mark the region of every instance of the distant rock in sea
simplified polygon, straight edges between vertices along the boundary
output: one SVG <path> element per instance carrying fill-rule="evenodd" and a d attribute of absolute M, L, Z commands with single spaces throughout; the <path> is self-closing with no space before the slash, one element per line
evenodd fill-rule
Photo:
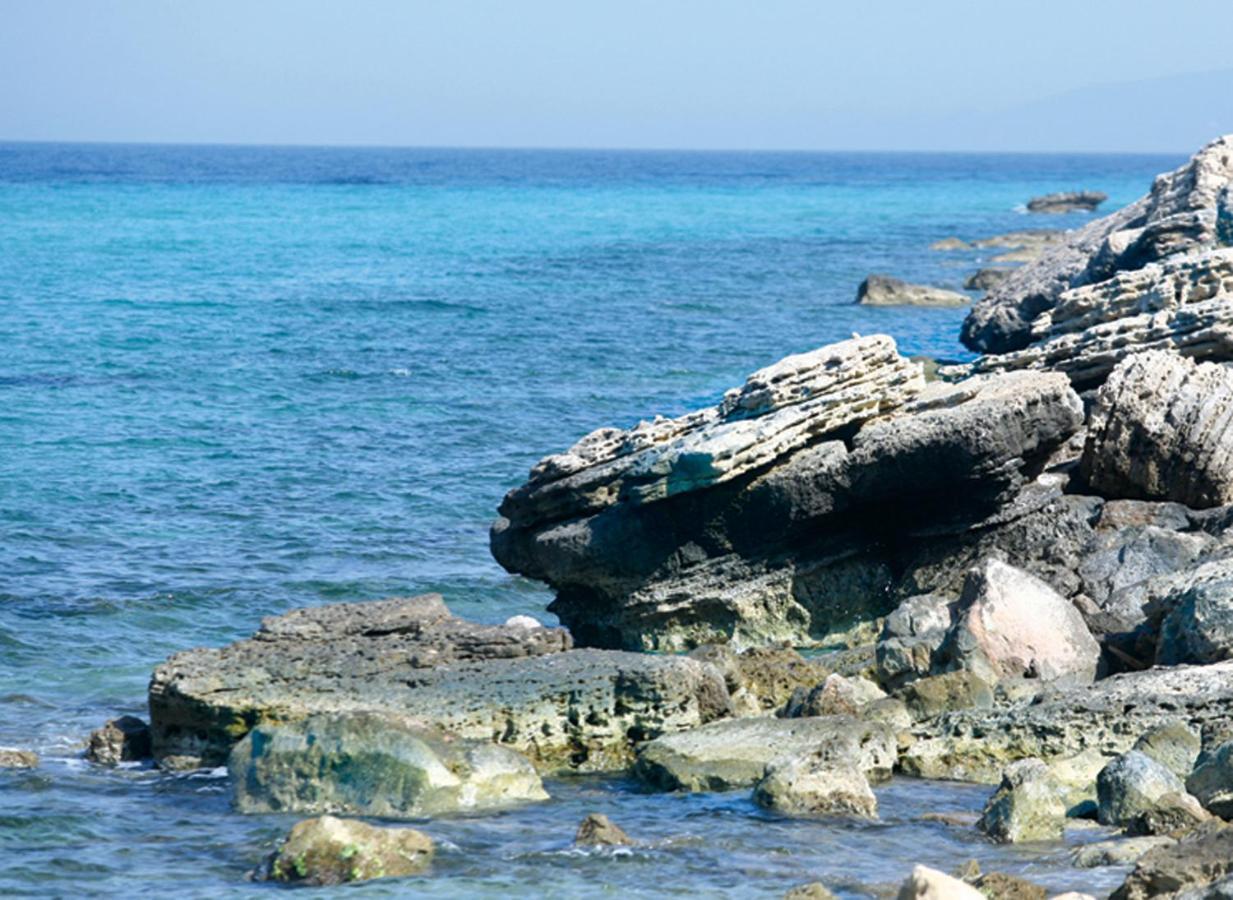
<path fill-rule="evenodd" d="M 1027 203 L 1028 212 L 1058 214 L 1079 211 L 1093 211 L 1109 197 L 1104 192 L 1090 191 L 1059 192 L 1032 198 Z"/>
<path fill-rule="evenodd" d="M 912 306 L 935 307 L 955 307 L 968 306 L 973 299 L 962 293 L 924 285 L 912 284 L 889 276 L 873 274 L 867 277 L 858 288 L 856 302 L 868 306 Z"/>

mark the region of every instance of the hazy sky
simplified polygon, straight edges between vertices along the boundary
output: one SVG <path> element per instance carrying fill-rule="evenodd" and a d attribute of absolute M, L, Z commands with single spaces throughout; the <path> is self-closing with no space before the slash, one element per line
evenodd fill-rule
<path fill-rule="evenodd" d="M 1194 150 L 1195 138 L 1233 130 L 1233 0 L 1117 0 L 1035 0 L 1025 3 L 955 0 L 618 0 L 200 0 L 0 0 L 0 139 L 424 145 L 783 148 Z M 1156 95 L 1130 83 L 1164 80 Z M 1164 97 L 1166 102 L 1140 103 L 1142 95 Z M 1099 127 L 1087 121 L 1088 113 L 1103 113 Z M 1170 77 L 1226 70 L 1169 82 Z"/>

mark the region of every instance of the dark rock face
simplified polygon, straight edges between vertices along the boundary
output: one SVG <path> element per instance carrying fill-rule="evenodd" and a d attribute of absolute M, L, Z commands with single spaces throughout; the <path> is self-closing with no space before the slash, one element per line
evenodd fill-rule
<path fill-rule="evenodd" d="M 785 406 L 750 400 L 748 418 L 715 422 L 733 404 L 639 427 L 662 437 L 597 432 L 560 457 L 549 457 L 533 470 L 531 481 L 508 494 L 492 534 L 492 552 L 507 569 L 546 581 L 558 591 L 552 608 L 583 645 L 648 649 L 682 649 L 710 642 L 808 642 L 888 611 L 899 598 L 906 556 L 921 556 L 930 534 L 968 537 L 1027 482 L 1033 473 L 1082 423 L 1082 406 L 1063 377 L 1024 373 L 956 385 L 924 384 L 914 366 L 896 355 L 885 338 L 867 338 L 792 358 L 754 375 L 737 396 L 786 396 Z M 812 436 L 801 445 L 790 435 L 784 447 L 784 421 Z M 756 443 L 731 429 L 758 426 Z M 794 380 L 810 390 L 784 390 Z M 925 593 L 933 586 L 925 582 L 910 593 Z"/>
<path fill-rule="evenodd" d="M 1059 192 L 1032 198 L 1027 203 L 1028 212 L 1043 213 L 1065 213 L 1077 211 L 1094 211 L 1097 207 L 1108 199 L 1107 195 L 1098 191 L 1076 191 L 1072 192 Z"/>
<path fill-rule="evenodd" d="M 713 667 L 690 659 L 613 652 L 568 650 L 569 638 L 561 629 L 477 625 L 454 618 L 435 594 L 419 598 L 308 609 L 266 621 L 257 637 L 219 649 L 198 649 L 177 654 L 156 669 L 149 690 L 154 755 L 162 765 L 173 768 L 221 764 L 250 729 L 264 722 L 294 722 L 316 714 L 370 712 L 404 714 L 410 711 L 424 724 L 466 738 L 494 740 L 529 756 L 541 769 L 598 771 L 624 768 L 637 741 L 700 725 L 728 713 L 730 703 L 722 675 Z"/>
<path fill-rule="evenodd" d="M 1071 233 L 1065 241 L 1046 252 L 1041 259 L 1018 270 L 977 303 L 966 320 L 960 337 L 968 348 L 979 352 L 1000 353 L 1022 349 L 1031 341 L 1031 321 L 1054 306 L 1065 290 L 1106 280 L 1117 273 L 1132 270 L 1183 252 L 1220 246 L 1222 193 L 1233 174 L 1233 137 L 1222 137 L 1208 145 L 1178 170 L 1158 176 L 1149 194 L 1135 203 Z"/>

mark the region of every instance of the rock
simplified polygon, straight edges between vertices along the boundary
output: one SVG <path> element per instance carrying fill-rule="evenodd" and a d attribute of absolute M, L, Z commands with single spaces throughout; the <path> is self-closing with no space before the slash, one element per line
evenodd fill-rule
<path fill-rule="evenodd" d="M 1179 837 L 1191 831 L 1211 818 L 1195 797 L 1187 793 L 1168 793 L 1156 800 L 1152 806 L 1130 819 L 1124 826 L 1126 834 L 1134 836 L 1162 836 Z"/>
<path fill-rule="evenodd" d="M 1233 819 L 1233 740 L 1222 744 L 1200 755 L 1193 770 L 1186 779 L 1185 787 L 1207 811 L 1224 819 Z"/>
<path fill-rule="evenodd" d="M 930 249 L 940 251 L 949 251 L 970 249 L 971 245 L 967 242 L 959 238 L 951 236 L 936 241 L 930 244 Z"/>
<path fill-rule="evenodd" d="M 1178 170 L 1157 177 L 1149 194 L 1134 204 L 1069 233 L 1038 260 L 1016 271 L 975 305 L 963 325 L 961 339 L 972 350 L 988 353 L 1003 353 L 1024 348 L 1031 340 L 1031 321 L 1054 306 L 1063 291 L 1108 280 L 1119 272 L 1131 271 L 1178 254 L 1215 248 L 1221 243 L 1220 218 L 1221 194 L 1233 175 L 1233 137 L 1224 137 L 1209 144 Z"/>
<path fill-rule="evenodd" d="M 1046 900 L 1048 893 L 1044 888 L 1020 877 L 998 872 L 990 872 L 979 877 L 974 884 L 984 897 L 996 900 Z"/>
<path fill-rule="evenodd" d="M 808 691 L 799 687 L 781 712 L 781 717 L 790 718 L 835 715 L 857 715 L 870 704 L 886 698 L 886 694 L 869 680 L 857 677 L 848 678 L 833 672 L 819 685 Z"/>
<path fill-rule="evenodd" d="M 806 753 L 826 745 L 831 760 L 848 762 L 874 780 L 889 778 L 897 756 L 897 740 L 891 728 L 881 723 L 860 721 L 846 716 L 786 719 L 742 719 L 721 721 L 690 731 L 658 738 L 640 748 L 634 771 L 646 783 L 660 790 L 717 791 L 751 787 L 764 776 L 767 765 L 779 759 Z"/>
<path fill-rule="evenodd" d="M 751 715 L 760 715 L 776 709 L 790 701 L 796 691 L 808 690 L 827 677 L 827 668 L 818 662 L 804 659 L 797 651 L 786 645 L 747 648 L 739 653 L 729 645 L 705 645 L 690 652 L 689 657 L 715 666 L 724 676 L 726 685 L 736 711 Z"/>
<path fill-rule="evenodd" d="M 38 754 L 32 751 L 9 748 L 0 749 L 0 769 L 15 769 L 34 768 L 38 767 L 40 760 Z"/>
<path fill-rule="evenodd" d="M 985 900 L 984 895 L 974 887 L 941 872 L 922 865 L 916 865 L 910 876 L 902 885 L 897 896 L 899 900 Z"/>
<path fill-rule="evenodd" d="M 94 762 L 106 765 L 116 765 L 121 762 L 146 760 L 151 757 L 151 736 L 148 724 L 135 716 L 126 715 L 108 721 L 105 725 L 91 733 L 86 752 L 86 758 Z"/>
<path fill-rule="evenodd" d="M 857 303 L 869 306 L 900 306 L 955 307 L 966 306 L 971 303 L 971 298 L 964 294 L 949 290 L 923 285 L 913 284 L 888 276 L 875 274 L 867 277 L 860 285 L 857 292 Z"/>
<path fill-rule="evenodd" d="M 207 649 L 178 653 L 156 669 L 149 689 L 154 754 L 163 766 L 222 765 L 234 744 L 259 723 L 290 723 L 317 714 L 364 712 L 413 713 L 424 725 L 465 738 L 493 741 L 525 754 L 544 771 L 603 771 L 623 769 L 631 762 L 634 744 L 672 731 L 692 728 L 728 714 L 730 706 L 722 675 L 711 666 L 690 659 L 606 651 L 565 651 L 569 637 L 560 630 L 477 626 L 451 617 L 437 598 L 415 601 L 323 607 L 266 621 L 258 636 L 219 650 Z M 440 613 L 426 622 L 415 613 L 436 606 Z"/>
<path fill-rule="evenodd" d="M 819 882 L 813 882 L 794 887 L 784 894 L 783 900 L 837 900 L 836 895 Z"/>
<path fill-rule="evenodd" d="M 1233 291 L 1233 253 L 1227 250 L 1208 250 L 1196 255 L 1178 257 L 1119 274 L 1104 282 L 1064 291 L 1054 306 L 1031 321 L 1024 349 L 981 358 L 969 365 L 940 367 L 939 375 L 949 379 L 969 374 L 1031 369 L 1064 372 L 1079 390 L 1099 386 L 1118 363 L 1135 353 L 1151 350 L 1173 350 L 1194 359 L 1228 360 L 1233 342 L 1233 316 L 1228 307 Z"/>
<path fill-rule="evenodd" d="M 296 812 L 301 813 L 340 813 L 389 818 L 428 818 L 450 813 L 498 809 L 549 798 L 537 773 L 525 756 L 487 741 L 458 739 L 419 725 L 407 718 L 388 714 L 356 713 L 338 716 L 318 716 L 285 725 L 258 724 L 233 750 L 229 761 L 236 809 L 244 813 Z"/>
<path fill-rule="evenodd" d="M 1027 759 L 1012 764 L 1004 771 L 1001 784 L 986 805 L 978 827 L 998 843 L 1013 843 L 1061 839 L 1063 835 L 1066 818 L 1066 807 L 1062 800 L 1058 786 L 1051 777 L 1047 766 L 1039 759 Z"/>
<path fill-rule="evenodd" d="M 576 833 L 574 842 L 576 846 L 597 847 L 629 846 L 635 843 L 623 829 L 613 823 L 605 814 L 589 814 L 580 824 Z"/>
<path fill-rule="evenodd" d="M 1164 766 L 1139 751 L 1132 750 L 1109 763 L 1097 777 L 1098 819 L 1102 824 L 1121 826 L 1142 813 L 1155 807 L 1162 797 L 1168 794 L 1180 794 L 1185 792 L 1185 785 Z"/>
<path fill-rule="evenodd" d="M 1233 874 L 1233 829 L 1213 824 L 1200 827 L 1190 835 L 1175 843 L 1152 850 L 1139 859 L 1134 869 L 1124 882 L 1111 896 L 1111 900 L 1146 900 L 1150 898 L 1177 897 L 1184 891 L 1205 887 Z"/>
<path fill-rule="evenodd" d="M 303 886 L 328 886 L 387 877 L 400 877 L 416 874 L 427 868 L 435 847 L 429 836 L 410 828 L 377 827 L 358 821 L 322 816 L 297 823 L 281 845 L 255 874 L 256 880 L 268 880 Z"/>
<path fill-rule="evenodd" d="M 1037 213 L 1049 213 L 1054 214 L 1081 211 L 1092 212 L 1101 204 L 1108 199 L 1107 195 L 1098 191 L 1073 191 L 1053 193 L 1032 198 L 1027 202 L 1027 211 Z"/>
<path fill-rule="evenodd" d="M 896 694 L 916 718 L 929 718 L 951 710 L 971 708 L 991 708 L 994 704 L 994 689 L 982 678 L 974 672 L 965 669 L 916 680 L 901 688 Z"/>
<path fill-rule="evenodd" d="M 564 455 L 544 459 L 528 483 L 507 495 L 492 533 L 492 552 L 506 569 L 548 582 L 557 592 L 551 607 L 581 645 L 683 651 L 707 643 L 809 645 L 890 611 L 902 596 L 895 582 L 900 555 L 920 553 L 923 534 L 952 541 L 999 512 L 1027 482 L 1027 475 L 1082 425 L 1082 405 L 1063 376 L 1038 374 L 925 385 L 917 367 L 897 355 L 889 338 L 861 338 L 790 359 L 758 374 L 712 409 L 618 433 L 610 430 L 587 438 Z"/>
<path fill-rule="evenodd" d="M 929 674 L 933 671 L 936 654 L 957 616 L 956 603 L 946 598 L 931 594 L 911 596 L 887 617 L 876 647 L 878 674 L 882 682 L 893 687 Z"/>
<path fill-rule="evenodd" d="M 987 291 L 999 284 L 1009 275 L 1012 270 L 1007 268 L 996 268 L 986 267 L 978 270 L 966 279 L 963 286 L 966 290 L 981 291 Z"/>
<path fill-rule="evenodd" d="M 1197 364 L 1174 353 L 1155 351 L 1133 355 L 1118 365 L 1099 392 L 1090 418 L 1088 436 L 1082 461 L 1083 478 L 1104 496 L 1176 501 L 1198 509 L 1233 503 L 1233 445 L 1226 447 L 1223 437 L 1233 417 L 1233 372 L 1211 363 Z"/>
<path fill-rule="evenodd" d="M 1050 764 L 1089 750 L 1111 757 L 1130 751 L 1137 737 L 1151 728 L 1180 718 L 1192 727 L 1222 727 L 1233 715 L 1233 661 L 1200 667 L 1180 667 L 1123 673 L 1086 686 L 1055 686 L 1031 703 L 987 709 L 957 710 L 917 724 L 912 745 L 901 752 L 898 766 L 903 774 L 989 783 L 997 780 L 1006 763 L 1035 756 Z"/>
<path fill-rule="evenodd" d="M 1160 627 L 1155 657 L 1158 665 L 1205 664 L 1233 658 L 1233 559 L 1221 558 L 1190 568 L 1163 582 L 1158 582 L 1151 598 L 1157 608 L 1165 611 Z"/>
<path fill-rule="evenodd" d="M 1174 845 L 1175 839 L 1151 835 L 1103 841 L 1082 845 L 1074 850 L 1071 857 L 1074 865 L 1080 868 L 1094 868 L 1110 866 L 1132 866 L 1146 853 L 1159 847 Z"/>
<path fill-rule="evenodd" d="M 1088 748 L 1075 754 L 1051 759 L 1048 764 L 1050 776 L 1058 787 L 1067 810 L 1067 815 L 1072 818 L 1083 817 L 1095 819 L 1097 815 L 1097 804 L 1096 781 L 1100 771 L 1108 764 L 1110 758 L 1095 748 Z"/>
<path fill-rule="evenodd" d="M 1193 729 L 1180 719 L 1173 719 L 1150 729 L 1140 736 L 1135 743 L 1133 749 L 1142 753 L 1167 769 L 1180 779 L 1185 779 L 1193 770 L 1201 749 L 1200 735 Z"/>
<path fill-rule="evenodd" d="M 506 620 L 504 624 L 506 628 L 520 628 L 535 629 L 544 627 L 538 620 L 533 617 L 525 615 L 516 615 Z"/>
<path fill-rule="evenodd" d="M 767 764 L 764 776 L 754 787 L 753 799 L 759 806 L 790 816 L 840 816 L 877 819 L 877 800 L 862 770 L 845 759 L 832 760 L 832 747 L 824 744 L 821 749 L 779 759 Z"/>
<path fill-rule="evenodd" d="M 944 665 L 971 670 L 992 682 L 1022 676 L 1049 681 L 1063 679 L 1081 684 L 1095 680 L 1101 650 L 1077 609 L 1042 580 L 996 559 L 989 559 L 969 573 L 959 604 L 962 614 L 939 652 Z"/>

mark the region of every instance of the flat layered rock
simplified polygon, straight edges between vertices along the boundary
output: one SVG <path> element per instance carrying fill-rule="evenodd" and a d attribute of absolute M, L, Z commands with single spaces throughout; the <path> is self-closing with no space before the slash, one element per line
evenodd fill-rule
<path fill-rule="evenodd" d="M 1108 199 L 1107 194 L 1097 191 L 1078 191 L 1058 192 L 1031 198 L 1026 205 L 1028 212 L 1058 214 L 1079 211 L 1091 212 Z"/>
<path fill-rule="evenodd" d="M 971 304 L 971 297 L 955 291 L 926 285 L 915 284 L 885 275 L 870 275 L 859 286 L 856 299 L 857 304 L 869 306 L 890 306 L 949 307 L 962 307 Z"/>
<path fill-rule="evenodd" d="M 973 307 L 962 328 L 961 339 L 972 350 L 995 354 L 1022 349 L 1031 342 L 1031 324 L 1038 315 L 1054 307 L 1065 290 L 1105 281 L 1120 272 L 1135 270 L 1179 254 L 1214 248 L 1225 242 L 1230 207 L 1227 189 L 1233 174 L 1233 136 L 1224 136 L 1207 145 L 1181 168 L 1157 177 L 1149 193 L 1134 204 L 1068 234 L 1063 241 L 1048 249 L 1040 258 L 1013 273 Z"/>
<path fill-rule="evenodd" d="M 905 773 L 925 777 L 995 783 L 1006 763 L 1035 756 L 1050 764 L 1091 750 L 1112 758 L 1131 750 L 1139 736 L 1154 727 L 1180 719 L 1198 730 L 1204 726 L 1223 727 L 1233 713 L 1233 661 L 1213 665 L 1156 669 L 1118 675 L 1089 686 L 1052 690 L 1027 705 L 954 711 L 918 727 L 916 742 L 900 756 L 900 767 Z"/>
<path fill-rule="evenodd" d="M 421 601 L 396 614 L 399 604 L 377 605 L 376 618 L 386 624 L 374 631 L 352 620 L 370 621 L 360 603 L 267 623 L 259 636 L 219 649 L 199 649 L 176 654 L 154 671 L 149 694 L 154 755 L 165 767 L 220 766 L 236 743 L 260 723 L 297 721 L 316 714 L 365 712 L 412 713 L 422 724 L 467 738 L 495 741 L 526 754 L 542 769 L 599 771 L 626 766 L 635 742 L 700 725 L 727 713 L 729 702 L 722 675 L 713 667 L 693 660 L 604 651 L 566 651 L 568 637 L 559 629 L 513 627 L 499 640 L 506 627 L 464 626 L 448 615 L 419 635 L 422 621 L 413 610 L 440 604 Z M 469 638 L 468 649 L 450 646 L 441 629 L 457 629 Z M 337 639 L 315 624 L 338 616 L 345 622 Z M 494 633 L 478 641 L 472 628 Z M 406 630 L 385 631 L 399 621 Z"/>

